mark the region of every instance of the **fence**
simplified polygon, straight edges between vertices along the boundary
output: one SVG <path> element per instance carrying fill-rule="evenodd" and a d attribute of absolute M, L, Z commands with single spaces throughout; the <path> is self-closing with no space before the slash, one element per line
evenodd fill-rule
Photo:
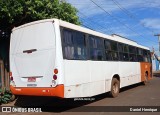
<path fill-rule="evenodd" d="M 4 64 L 2 60 L 0 60 L 0 88 L 4 88 L 4 87 L 8 89 L 9 89 L 9 85 L 10 81 L 9 76 L 9 71 L 8 73 L 4 66 Z"/>

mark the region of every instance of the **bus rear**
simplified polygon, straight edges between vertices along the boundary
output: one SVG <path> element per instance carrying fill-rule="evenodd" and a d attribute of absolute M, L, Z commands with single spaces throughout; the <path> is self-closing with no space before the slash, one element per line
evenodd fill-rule
<path fill-rule="evenodd" d="M 13 29 L 11 36 L 10 49 L 10 77 L 11 81 L 10 82 L 10 87 L 13 94 L 18 95 L 23 95 L 44 96 L 54 96 L 63 97 L 64 95 L 64 87 L 63 85 L 59 85 L 57 77 L 59 73 L 58 74 L 58 69 L 57 69 L 55 60 L 56 58 L 56 36 L 55 25 L 53 21 L 46 21 L 42 22 L 36 22 L 27 24 Z"/>

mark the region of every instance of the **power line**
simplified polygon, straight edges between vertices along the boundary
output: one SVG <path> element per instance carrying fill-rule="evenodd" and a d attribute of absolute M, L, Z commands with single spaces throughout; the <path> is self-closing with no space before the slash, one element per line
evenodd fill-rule
<path fill-rule="evenodd" d="M 128 10 L 121 6 L 119 2 L 115 0 L 112 0 L 115 5 L 119 7 L 119 9 L 120 9 L 127 15 L 131 18 L 138 22 L 140 21 L 136 18 L 136 16 L 132 14 L 128 11 Z M 150 32 L 153 33 L 150 35 L 154 35 L 153 29 L 152 31 L 144 26 L 142 23 L 137 23 L 140 25 L 145 28 Z"/>
<path fill-rule="evenodd" d="M 129 16 L 129 17 L 133 18 L 134 16 L 128 11 L 120 5 L 117 1 L 113 0 L 112 0 L 114 4 L 116 4 L 119 8 L 120 9 L 123 11 L 125 11 L 123 12 Z"/>
<path fill-rule="evenodd" d="M 81 16 L 81 21 L 82 19 L 85 23 L 89 24 L 89 26 L 83 23 L 82 26 L 83 26 L 89 29 L 96 31 L 93 27 L 93 24 L 86 21 L 84 17 L 83 19 Z M 98 30 L 103 31 L 103 29 L 102 28 L 98 28 Z M 90 23 L 92 26 L 90 28 Z M 96 28 L 97 28 L 97 27 L 96 26 Z"/>
<path fill-rule="evenodd" d="M 138 33 L 134 30 L 122 22 L 114 16 L 113 16 L 103 8 L 101 6 L 97 4 L 95 4 L 95 2 L 91 0 L 89 1 L 94 2 L 95 5 L 97 6 L 98 5 L 98 7 L 110 16 L 118 22 L 120 23 L 127 28 L 133 32 L 137 35 L 138 35 L 143 38 L 146 38 L 144 36 Z M 149 40 L 150 39 L 145 39 L 143 40 L 149 41 L 153 43 L 157 43 L 157 42 Z M 96 22 L 94 22 L 94 25 L 98 23 Z M 139 39 L 138 41 L 140 42 L 142 40 Z M 103 27 L 100 25 L 99 25 L 99 26 Z M 103 25 L 105 24 L 104 22 Z M 85 17 L 87 17 L 86 15 Z M 93 26 L 93 25 L 92 24 L 92 26 Z M 106 30 L 106 27 L 105 28 Z M 113 33 L 113 32 L 112 31 L 112 33 Z"/>
<path fill-rule="evenodd" d="M 93 25 L 91 22 L 95 23 L 91 20 L 90 21 L 86 21 L 86 20 L 84 17 L 83 19 L 84 15 L 83 14 L 79 12 L 80 15 L 83 15 L 83 17 L 81 17 L 81 20 L 85 23 L 83 23 L 82 22 L 82 26 L 83 26 L 92 30 L 97 31 L 93 28 L 95 24 Z M 94 28 L 98 28 L 96 29 L 100 30 L 100 32 L 105 31 L 103 30 L 105 29 L 100 26 Z M 86 23 L 90 25 L 89 26 L 85 24 L 83 24 Z M 91 24 L 91 28 L 90 26 Z"/>
<path fill-rule="evenodd" d="M 134 30 L 122 22 L 114 16 L 112 15 L 107 11 L 95 2 L 92 0 L 90 0 L 90 1 L 102 10 L 107 14 L 120 23 L 124 26 L 132 31 L 143 38 L 144 36 L 138 33 Z M 145 40 L 151 41 L 149 42 L 153 42 L 153 41 L 146 39 Z"/>
<path fill-rule="evenodd" d="M 106 30 L 108 31 L 113 34 L 114 32 L 110 29 L 108 28 L 106 29 L 106 27 L 104 27 L 96 22 L 90 19 L 90 21 L 94 23 L 95 26 L 95 24 L 102 28 L 104 29 L 102 30 Z M 84 17 L 88 17 L 86 15 L 79 11 L 79 13 Z M 110 27 L 108 25 L 104 24 L 105 26 Z M 92 25 L 93 25 L 93 24 L 92 23 Z"/>

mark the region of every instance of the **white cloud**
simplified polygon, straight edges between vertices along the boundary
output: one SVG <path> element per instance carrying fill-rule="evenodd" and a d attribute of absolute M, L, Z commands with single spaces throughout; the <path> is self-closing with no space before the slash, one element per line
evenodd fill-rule
<path fill-rule="evenodd" d="M 140 21 L 143 25 L 144 23 L 144 26 L 152 29 L 160 29 L 160 18 L 147 18 L 149 19 L 144 19 Z"/>
<path fill-rule="evenodd" d="M 114 1 L 119 3 L 121 8 L 122 6 L 124 9 L 139 8 L 137 9 L 150 8 L 160 8 L 160 4 L 159 0 L 114 0 Z M 104 13 L 104 11 L 96 6 L 91 0 L 66 0 L 67 2 L 72 4 L 74 6 L 80 11 L 84 13 L 88 16 L 91 16 L 99 14 Z M 121 11 L 121 9 L 111 0 L 93 0 L 93 1 L 104 9 L 108 12 L 111 13 L 117 11 Z"/>
<path fill-rule="evenodd" d="M 65 0 L 69 3 L 70 3 L 80 11 L 80 13 L 84 13 L 87 17 L 94 15 L 103 13 L 104 12 L 96 7 L 98 6 L 96 6 L 89 0 Z M 100 0 L 101 2 L 104 0 Z"/>

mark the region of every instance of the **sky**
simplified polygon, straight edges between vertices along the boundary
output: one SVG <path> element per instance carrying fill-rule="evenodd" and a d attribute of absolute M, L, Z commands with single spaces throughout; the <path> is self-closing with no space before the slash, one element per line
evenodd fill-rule
<path fill-rule="evenodd" d="M 152 47 L 153 47 L 155 51 L 159 56 L 159 49 L 158 36 L 153 36 L 160 33 L 160 0 L 66 0 L 66 2 L 71 3 L 78 11 L 78 15 L 83 26 L 105 34 L 111 35 L 112 34 L 117 34 L 119 35 L 135 41 L 139 44 L 149 47 L 152 52 Z"/>

